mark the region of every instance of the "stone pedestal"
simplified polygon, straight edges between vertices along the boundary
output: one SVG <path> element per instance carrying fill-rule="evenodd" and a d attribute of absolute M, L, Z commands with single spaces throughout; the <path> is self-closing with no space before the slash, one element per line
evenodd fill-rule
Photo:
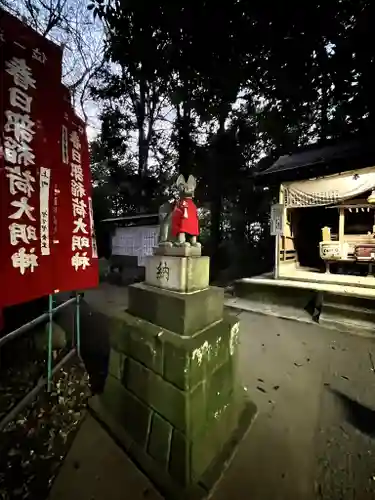
<path fill-rule="evenodd" d="M 237 368 L 239 325 L 237 318 L 223 311 L 223 289 L 207 287 L 206 277 L 201 277 L 202 289 L 187 294 L 145 283 L 129 286 L 129 308 L 114 320 L 111 335 L 111 353 L 109 373 L 103 394 L 91 400 L 91 407 L 127 450 L 132 457 L 159 488 L 166 498 L 204 498 L 221 474 L 223 467 L 255 414 L 255 407 L 245 399 L 246 393 L 237 380 Z M 179 262 L 173 261 L 177 283 L 185 287 L 194 286 L 187 269 L 202 269 L 205 274 L 209 260 L 203 256 L 201 262 L 189 262 L 189 258 L 182 257 Z M 147 266 L 146 279 L 150 283 L 154 278 L 153 272 L 160 262 L 152 256 Z"/>
<path fill-rule="evenodd" d="M 155 255 L 147 259 L 145 267 L 146 271 L 145 280 L 146 284 L 162 288 L 168 290 L 186 293 L 206 289 L 209 285 L 209 257 L 183 257 L 160 255 Z"/>

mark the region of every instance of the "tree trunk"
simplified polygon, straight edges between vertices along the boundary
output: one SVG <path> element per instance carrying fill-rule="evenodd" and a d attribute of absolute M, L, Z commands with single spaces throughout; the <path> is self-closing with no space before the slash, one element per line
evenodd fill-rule
<path fill-rule="evenodd" d="M 211 277 L 215 279 L 220 269 L 220 258 L 219 251 L 222 238 L 222 212 L 223 208 L 222 197 L 221 173 L 224 166 L 222 161 L 225 161 L 225 155 L 223 155 L 221 150 L 222 142 L 225 132 L 225 118 L 221 117 L 219 124 L 219 128 L 214 147 L 214 153 L 211 160 L 211 171 L 210 180 L 211 202 L 210 206 L 211 212 L 211 235 L 210 239 L 211 261 Z"/>
<path fill-rule="evenodd" d="M 178 167 L 180 174 L 184 175 L 184 177 L 188 176 L 191 172 L 191 161 L 192 157 L 191 138 L 191 126 L 190 107 L 188 103 L 184 102 L 182 106 L 182 112 L 180 109 L 178 112 L 178 143 L 177 147 L 178 151 Z"/>
<path fill-rule="evenodd" d="M 330 97 L 330 85 L 328 71 L 328 56 L 326 50 L 327 49 L 323 46 L 317 51 L 317 55 L 320 73 L 320 84 L 321 96 L 319 110 L 319 138 L 323 143 L 327 140 L 328 134 L 329 121 L 328 116 L 328 112 Z"/>
<path fill-rule="evenodd" d="M 145 108 L 146 104 L 145 99 L 145 83 L 141 81 L 140 86 L 140 96 L 139 101 L 137 104 L 137 114 L 138 136 L 138 172 L 140 177 L 144 177 L 147 158 L 145 155 Z"/>

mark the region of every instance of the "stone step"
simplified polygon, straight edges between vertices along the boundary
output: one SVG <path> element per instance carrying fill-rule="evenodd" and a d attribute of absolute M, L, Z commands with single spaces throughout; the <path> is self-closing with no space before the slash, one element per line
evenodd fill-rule
<path fill-rule="evenodd" d="M 259 301 L 226 296 L 225 299 L 225 307 L 235 310 L 244 311 L 270 316 L 307 323 L 314 323 L 311 316 L 304 308 L 301 308 L 280 304 L 259 302 Z"/>
<path fill-rule="evenodd" d="M 325 294 L 323 301 L 322 311 L 319 318 L 319 324 L 325 327 L 331 328 L 359 335 L 373 335 L 375 332 L 375 304 L 373 300 L 360 297 L 354 297 L 330 294 Z"/>
<path fill-rule="evenodd" d="M 271 280 L 261 283 L 260 281 L 252 283 L 241 280 L 234 283 L 234 293 L 236 297 L 263 304 L 272 304 L 300 309 L 304 309 L 315 297 L 317 292 L 315 290 L 307 288 L 298 288 L 292 283 L 289 285 L 280 287 L 275 285 Z"/>
<path fill-rule="evenodd" d="M 336 294 L 325 292 L 324 295 L 324 304 L 328 306 L 334 306 L 338 308 L 352 310 L 352 309 L 356 310 L 358 309 L 360 310 L 373 311 L 375 315 L 375 299 L 371 298 L 341 294 Z"/>
<path fill-rule="evenodd" d="M 363 320 L 371 321 L 371 320 L 375 322 L 375 311 L 364 307 L 360 307 L 353 305 L 344 305 L 332 303 L 327 303 L 323 302 L 322 313 L 329 314 L 333 316 L 338 316 L 352 320 L 358 319 Z"/>
<path fill-rule="evenodd" d="M 322 313 L 319 319 L 319 324 L 325 328 L 332 329 L 351 334 L 368 337 L 375 337 L 375 322 L 372 320 L 360 319 L 358 318 L 354 319 L 350 319 L 342 317 L 341 318 L 336 315 L 331 315 L 328 313 Z"/>

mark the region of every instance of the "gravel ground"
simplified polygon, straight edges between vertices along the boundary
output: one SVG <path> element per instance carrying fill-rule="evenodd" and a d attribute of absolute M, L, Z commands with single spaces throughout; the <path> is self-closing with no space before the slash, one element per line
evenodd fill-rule
<path fill-rule="evenodd" d="M 87 400 L 90 394 L 87 374 L 78 358 L 74 356 L 54 377 L 52 391 L 49 395 L 45 390 L 41 391 L 35 400 L 26 408 L 0 434 L 0 500 L 22 499 L 41 500 L 47 498 L 51 485 L 85 415 Z M 8 362 L 2 364 L 0 372 L 0 419 L 35 386 L 41 375 L 45 376 L 46 368 L 45 354 L 40 355 L 31 348 L 29 340 L 25 338 L 11 344 L 11 348 L 7 347 Z M 66 348 L 56 355 L 55 364 L 67 352 Z"/>

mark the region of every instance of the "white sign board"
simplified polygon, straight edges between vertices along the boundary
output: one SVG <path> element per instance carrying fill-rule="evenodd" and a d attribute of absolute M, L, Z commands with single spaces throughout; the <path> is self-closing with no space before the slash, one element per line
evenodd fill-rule
<path fill-rule="evenodd" d="M 152 248 L 158 245 L 159 230 L 159 226 L 140 226 L 138 227 L 132 227 L 116 228 L 116 232 L 112 239 L 112 255 L 118 255 L 137 256 L 138 260 L 138 265 L 144 265 L 145 257 L 152 255 Z"/>
<path fill-rule="evenodd" d="M 271 206 L 271 235 L 274 236 L 282 236 L 283 234 L 284 222 L 284 205 L 282 204 L 276 204 Z"/>

